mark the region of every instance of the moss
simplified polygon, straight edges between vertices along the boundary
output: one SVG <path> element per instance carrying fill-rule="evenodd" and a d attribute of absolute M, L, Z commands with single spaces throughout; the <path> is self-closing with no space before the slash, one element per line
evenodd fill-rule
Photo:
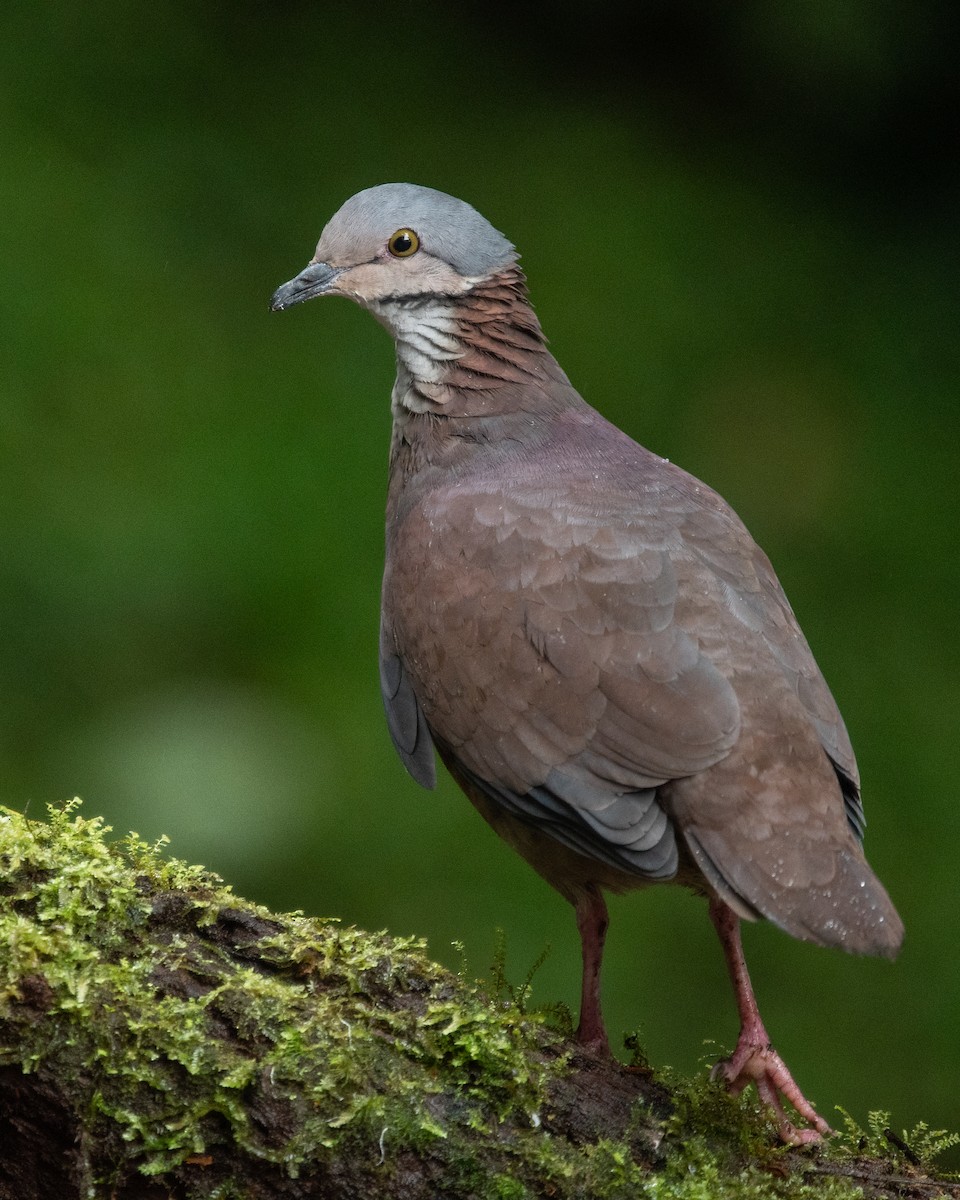
<path fill-rule="evenodd" d="M 454 1073 L 462 1081 L 459 1121 L 469 1130 L 519 1114 L 527 1125 L 543 1091 L 544 1071 L 523 1045 L 524 1019 L 514 1011 L 499 1011 L 429 960 L 420 941 L 368 934 L 291 914 L 279 917 L 237 899 L 215 875 L 162 857 L 162 845 L 149 847 L 134 835 L 111 846 L 103 822 L 81 818 L 74 803 L 52 813 L 49 823 L 30 822 L 12 811 L 0 813 L 0 865 L 7 881 L 0 917 L 0 937 L 7 950 L 0 963 L 0 1021 L 42 991 L 46 1020 L 34 1023 L 34 1036 L 0 1047 L 0 1056 L 30 1074 L 53 1060 L 67 1087 L 85 1098 L 95 1136 L 113 1125 L 144 1175 L 160 1174 L 226 1136 L 252 1155 L 280 1164 L 295 1177 L 348 1138 L 364 1138 L 385 1164 L 399 1147 L 416 1150 L 451 1133 L 430 1105 Z M 290 1134 L 281 1144 L 267 1144 L 249 1112 L 258 1106 L 290 1106 Z M 256 926 L 256 962 L 240 962 L 222 937 L 201 934 L 229 924 Z M 162 954 L 155 945 L 159 915 L 174 902 L 183 932 L 162 933 Z M 412 995 L 414 1003 L 397 1004 L 397 994 Z"/>
<path fill-rule="evenodd" d="M 511 1176 L 498 1174 L 490 1182 L 490 1188 L 488 1194 L 491 1200 L 525 1200 L 530 1194 L 526 1187 L 518 1180 Z"/>
<path fill-rule="evenodd" d="M 843 1121 L 837 1136 L 831 1142 L 828 1149 L 830 1156 L 838 1161 L 850 1161 L 866 1156 L 888 1162 L 892 1167 L 905 1169 L 918 1168 L 928 1171 L 935 1168 L 937 1158 L 960 1143 L 960 1132 L 930 1128 L 926 1122 L 920 1121 L 910 1130 L 903 1129 L 898 1135 L 892 1127 L 891 1112 L 882 1110 L 868 1112 L 866 1129 L 860 1126 L 846 1110 L 837 1106 Z M 960 1174 L 954 1173 L 946 1179 L 960 1180 Z"/>
<path fill-rule="evenodd" d="M 174 1177 L 185 1200 L 229 1200 L 252 1195 L 238 1181 L 251 1162 L 289 1179 L 314 1179 L 350 1163 L 357 1194 L 404 1195 L 412 1155 L 433 1196 L 507 1200 L 546 1195 L 562 1200 L 626 1200 L 641 1196 L 680 1200 L 851 1198 L 861 1191 L 841 1178 L 806 1179 L 819 1153 L 780 1150 L 758 1105 L 730 1098 L 707 1079 L 631 1085 L 588 1129 L 562 1118 L 580 1111 L 583 1093 L 568 1044 L 536 1013 L 523 1013 L 530 982 L 511 990 L 501 970 L 495 998 L 430 962 L 420 941 L 366 933 L 296 913 L 277 916 L 237 898 L 218 876 L 166 857 L 164 843 L 149 846 L 135 835 L 110 843 L 103 822 L 83 819 L 73 802 L 40 823 L 0 809 L 0 1063 L 54 1081 L 79 1135 L 79 1176 L 89 1196 L 106 1194 L 130 1175 Z M 650 1079 L 638 1049 L 634 1073 L 577 1061 L 576 1069 L 601 1072 L 594 1100 L 612 1083 Z M 933 1149 L 944 1139 L 933 1132 L 924 1144 Z"/>
<path fill-rule="evenodd" d="M 852 1200 L 863 1195 L 860 1188 L 841 1178 L 819 1177 L 808 1183 L 803 1165 L 819 1155 L 819 1150 L 800 1152 L 781 1146 L 772 1135 L 774 1130 L 762 1106 L 747 1093 L 732 1099 L 721 1086 L 705 1076 L 694 1080 L 668 1079 L 675 1110 L 664 1126 L 664 1159 L 661 1173 L 647 1181 L 644 1192 L 657 1200 Z"/>

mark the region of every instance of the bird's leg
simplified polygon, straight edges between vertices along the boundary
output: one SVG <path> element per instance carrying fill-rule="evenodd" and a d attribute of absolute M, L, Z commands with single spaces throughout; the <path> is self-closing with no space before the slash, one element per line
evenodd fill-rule
<path fill-rule="evenodd" d="M 731 1058 L 716 1063 L 711 1074 L 713 1078 L 723 1077 L 731 1094 L 737 1095 L 751 1082 L 755 1083 L 761 1099 L 772 1111 L 780 1136 L 785 1142 L 797 1145 L 818 1141 L 833 1131 L 804 1096 L 783 1061 L 773 1048 L 760 1016 L 742 949 L 739 916 L 719 899 L 711 899 L 709 912 L 721 942 L 730 976 L 734 986 L 741 1024 L 737 1045 Z M 784 1113 L 781 1097 L 789 1102 L 797 1112 L 813 1128 L 797 1129 Z"/>
<path fill-rule="evenodd" d="M 578 1042 L 595 1053 L 609 1055 L 609 1046 L 601 1012 L 600 975 L 604 944 L 608 923 L 607 908 L 600 889 L 588 888 L 579 893 L 575 905 L 577 924 L 581 939 L 583 966 L 580 1019 L 577 1035 Z"/>

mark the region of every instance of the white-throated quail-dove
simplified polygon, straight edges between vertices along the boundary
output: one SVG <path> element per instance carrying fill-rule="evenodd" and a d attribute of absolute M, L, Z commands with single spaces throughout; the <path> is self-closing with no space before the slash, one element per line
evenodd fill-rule
<path fill-rule="evenodd" d="M 320 295 L 344 295 L 373 312 L 397 344 L 380 641 L 382 691 L 390 733 L 407 770 L 426 788 L 435 783 L 434 749 L 479 812 L 575 909 L 584 953 L 579 1041 L 601 1053 L 608 1045 L 600 1008 L 599 974 L 607 917 L 603 894 L 662 881 L 680 882 L 706 897 L 735 988 L 742 1028 L 734 1054 L 715 1068 L 734 1093 L 753 1081 L 787 1142 L 813 1141 L 830 1128 L 801 1093 L 763 1028 L 742 953 L 739 920 L 764 917 L 795 937 L 861 954 L 896 955 L 903 924 L 860 849 L 864 824 L 856 762 L 843 721 L 769 561 L 727 503 L 706 485 L 636 443 L 582 400 L 548 350 L 512 245 L 469 205 L 443 193 L 411 184 L 388 184 L 355 194 L 328 222 L 311 263 L 272 297 L 275 311 Z M 785 1099 L 807 1124 L 800 1129 L 786 1116 Z"/>

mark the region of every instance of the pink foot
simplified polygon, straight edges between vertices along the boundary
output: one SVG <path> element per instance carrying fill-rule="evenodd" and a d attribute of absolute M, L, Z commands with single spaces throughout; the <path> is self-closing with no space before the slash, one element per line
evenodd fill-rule
<path fill-rule="evenodd" d="M 715 898 L 710 904 L 710 915 L 719 935 L 735 992 L 741 1020 L 741 1028 L 736 1049 L 731 1057 L 716 1064 L 711 1073 L 712 1079 L 723 1078 L 730 1094 L 739 1095 L 750 1082 L 755 1084 L 761 1100 L 770 1110 L 782 1141 L 795 1145 L 816 1143 L 833 1131 L 803 1095 L 784 1062 L 773 1048 L 760 1016 L 744 959 L 737 914 Z M 799 1129 L 787 1118 L 781 1098 L 789 1103 L 812 1128 Z"/>
<path fill-rule="evenodd" d="M 711 1072 L 711 1079 L 722 1078 L 729 1092 L 735 1096 L 740 1094 L 749 1083 L 754 1083 L 761 1100 L 770 1110 L 782 1140 L 788 1144 L 801 1145 L 819 1142 L 823 1136 L 831 1134 L 832 1130 L 804 1096 L 781 1058 L 769 1043 L 758 1044 L 742 1035 L 731 1058 L 717 1062 Z M 790 1103 L 796 1111 L 812 1128 L 798 1129 L 788 1118 L 784 1110 L 781 1097 Z"/>

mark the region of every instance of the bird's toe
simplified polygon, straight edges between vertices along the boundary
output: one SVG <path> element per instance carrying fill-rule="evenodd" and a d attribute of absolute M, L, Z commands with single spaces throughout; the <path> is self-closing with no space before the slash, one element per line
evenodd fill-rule
<path fill-rule="evenodd" d="M 741 1041 L 732 1056 L 715 1064 L 711 1072 L 711 1079 L 723 1081 L 730 1095 L 739 1095 L 751 1082 L 755 1085 L 760 1099 L 770 1112 L 782 1141 L 792 1145 L 804 1145 L 818 1142 L 833 1131 L 802 1093 L 783 1060 L 770 1044 L 760 1045 Z M 784 1108 L 784 1101 L 788 1102 L 800 1117 L 807 1123 L 807 1127 L 799 1128 L 788 1118 Z"/>

